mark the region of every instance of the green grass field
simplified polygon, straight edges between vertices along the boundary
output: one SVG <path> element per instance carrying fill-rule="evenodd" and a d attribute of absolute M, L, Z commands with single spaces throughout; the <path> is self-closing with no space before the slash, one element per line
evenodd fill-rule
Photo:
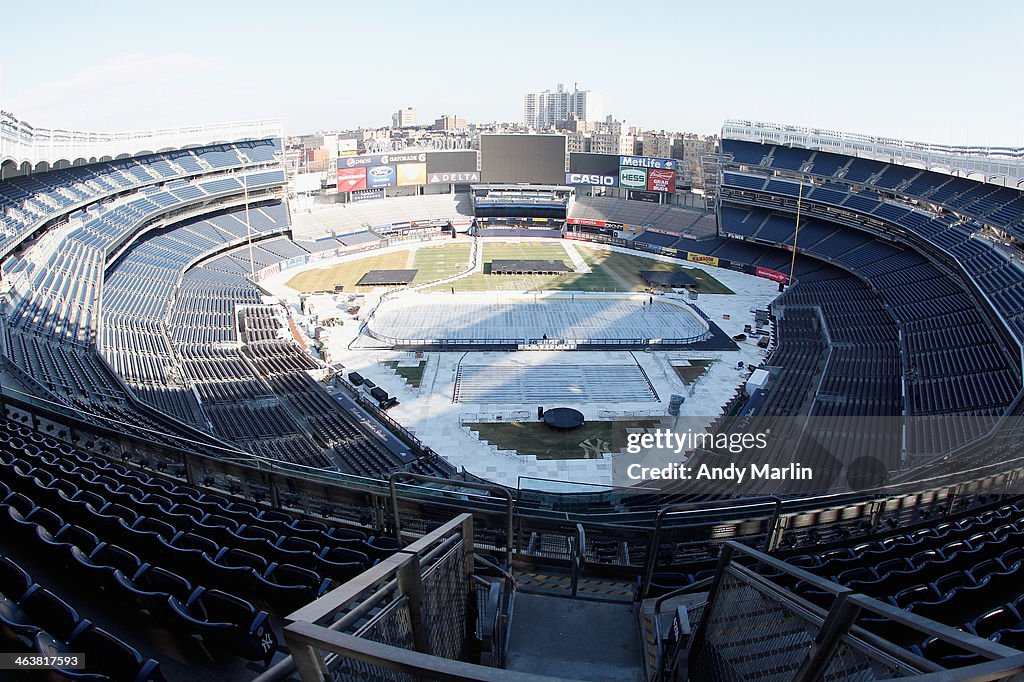
<path fill-rule="evenodd" d="M 368 270 L 385 269 L 417 269 L 418 273 L 413 281 L 415 285 L 453 275 L 468 268 L 470 249 L 468 242 L 439 246 L 430 246 L 412 250 L 387 253 L 300 273 L 287 282 L 287 286 L 300 291 L 332 291 L 337 284 L 343 285 L 346 292 L 357 290 L 356 283 Z"/>
<path fill-rule="evenodd" d="M 592 249 L 574 241 L 573 246 L 592 271 L 588 273 L 572 273 L 561 275 L 529 275 L 515 276 L 474 273 L 450 283 L 436 286 L 437 290 L 450 290 L 453 286 L 456 292 L 566 290 L 596 292 L 637 292 L 646 290 L 646 284 L 638 274 L 640 270 L 677 271 L 687 273 L 697 281 L 699 294 L 730 294 L 734 293 L 703 270 L 603 249 Z M 377 269 L 418 269 L 413 286 L 453 275 L 467 269 L 471 244 L 460 242 L 372 256 L 354 261 L 300 273 L 286 283 L 298 291 L 332 291 L 337 284 L 343 285 L 346 291 L 357 290 L 355 284 L 367 271 Z M 561 242 L 527 242 L 521 243 L 483 242 L 484 272 L 494 260 L 560 260 L 571 266 L 572 261 Z"/>
<path fill-rule="evenodd" d="M 533 455 L 542 460 L 583 459 L 599 458 L 601 451 L 614 452 L 626 446 L 626 438 L 629 432 L 638 429 L 656 428 L 661 422 L 656 419 L 629 421 L 597 421 L 587 422 L 579 428 L 569 431 L 559 431 L 539 422 L 485 423 L 466 424 L 470 429 L 478 433 L 480 438 L 502 449 L 513 450 L 522 455 Z"/>
<path fill-rule="evenodd" d="M 475 273 L 438 288 L 455 288 L 456 292 L 554 290 L 637 292 L 646 290 L 646 284 L 638 274 L 639 270 L 679 271 L 687 273 L 698 282 L 698 293 L 730 294 L 734 293 L 704 271 L 614 251 L 594 249 L 573 243 L 581 258 L 591 267 L 592 272 L 560 275 L 532 275 L 512 276 Z M 483 244 L 483 259 L 485 272 L 492 261 L 508 259 L 537 260 L 562 260 L 571 266 L 572 262 L 561 243 L 542 242 L 514 243 L 488 242 Z"/>
<path fill-rule="evenodd" d="M 400 366 L 398 361 L 386 361 L 381 364 L 392 369 L 397 375 L 405 380 L 407 384 L 414 388 L 419 388 L 425 369 L 426 361 L 420 361 L 416 366 Z"/>

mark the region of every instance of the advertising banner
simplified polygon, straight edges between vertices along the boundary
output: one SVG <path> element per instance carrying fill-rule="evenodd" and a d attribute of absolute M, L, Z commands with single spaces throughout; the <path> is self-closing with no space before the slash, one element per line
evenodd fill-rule
<path fill-rule="evenodd" d="M 326 251 L 314 252 L 309 254 L 308 261 L 311 263 L 332 258 L 337 255 L 337 249 L 331 249 Z"/>
<path fill-rule="evenodd" d="M 584 225 L 598 227 L 603 227 L 607 226 L 605 221 L 586 219 L 569 218 L 566 222 L 571 225 Z"/>
<path fill-rule="evenodd" d="M 567 185 L 582 185 L 595 186 L 614 187 L 618 186 L 618 177 L 611 175 L 585 174 L 579 173 L 566 173 L 566 179 L 565 181 Z"/>
<path fill-rule="evenodd" d="M 619 156 L 619 166 L 629 167 L 658 169 L 675 170 L 677 167 L 677 161 L 673 159 L 669 159 L 653 157 L 633 156 Z"/>
<path fill-rule="evenodd" d="M 656 192 L 671 193 L 675 192 L 675 179 L 676 173 L 674 170 L 654 169 L 647 170 L 647 190 Z"/>
<path fill-rule="evenodd" d="M 406 186 L 423 185 L 427 184 L 427 178 L 426 163 L 406 163 L 397 165 L 397 182 L 398 186 Z"/>
<path fill-rule="evenodd" d="M 401 163 L 425 163 L 427 160 L 427 152 L 410 152 L 406 153 L 398 152 L 399 153 L 362 155 L 354 156 L 339 156 L 337 163 L 338 168 L 368 167 L 386 165 L 391 165 Z"/>
<path fill-rule="evenodd" d="M 619 171 L 619 183 L 621 187 L 643 190 L 647 189 L 647 170 L 644 168 L 621 167 Z"/>
<path fill-rule="evenodd" d="M 661 194 L 656 192 L 638 191 L 630 190 L 627 196 L 628 200 L 639 201 L 648 203 L 661 204 Z"/>
<path fill-rule="evenodd" d="M 427 178 L 427 184 L 456 183 L 479 183 L 481 180 L 480 171 L 457 171 L 453 172 L 429 172 Z"/>
<path fill-rule="evenodd" d="M 687 260 L 694 262 L 713 266 L 717 267 L 719 264 L 719 258 L 703 254 L 693 253 L 692 252 L 687 254 Z"/>
<path fill-rule="evenodd" d="M 345 168 L 339 167 L 337 170 L 337 190 L 340 192 L 351 192 L 366 189 L 367 185 L 366 174 L 366 168 Z"/>
<path fill-rule="evenodd" d="M 396 180 L 396 170 L 394 166 L 374 166 L 367 169 L 366 173 L 367 177 L 367 188 L 382 188 L 395 186 Z"/>
<path fill-rule="evenodd" d="M 256 272 L 256 281 L 260 281 L 279 272 L 280 272 L 280 263 L 275 263 Z"/>
<path fill-rule="evenodd" d="M 755 272 L 756 276 L 769 279 L 777 282 L 784 283 L 788 281 L 788 276 L 782 272 L 762 267 L 756 267 Z"/>
<path fill-rule="evenodd" d="M 385 192 L 383 188 L 377 188 L 375 189 L 370 189 L 354 191 L 351 195 L 351 200 L 355 202 L 376 199 L 383 199 L 385 196 Z"/>

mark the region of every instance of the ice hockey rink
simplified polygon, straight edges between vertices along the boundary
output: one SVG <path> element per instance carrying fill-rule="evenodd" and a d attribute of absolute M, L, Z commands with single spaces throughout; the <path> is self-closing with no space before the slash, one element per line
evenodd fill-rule
<path fill-rule="evenodd" d="M 635 340 L 696 341 L 709 335 L 709 325 L 685 302 L 656 296 L 576 293 L 512 294 L 491 292 L 478 294 L 407 294 L 381 303 L 368 325 L 370 333 L 377 338 L 405 342 L 419 340 L 438 340 L 487 343 L 504 342 L 529 343 L 541 340 L 575 342 L 608 340 L 613 341 Z"/>

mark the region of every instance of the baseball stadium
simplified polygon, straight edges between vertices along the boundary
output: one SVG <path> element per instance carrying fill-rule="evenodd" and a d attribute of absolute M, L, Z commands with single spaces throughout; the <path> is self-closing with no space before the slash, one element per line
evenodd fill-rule
<path fill-rule="evenodd" d="M 699 167 L 701 192 L 684 185 L 680 158 L 572 151 L 563 133 L 484 133 L 467 149 L 404 145 L 339 153 L 310 192 L 286 163 L 288 134 L 277 118 L 115 134 L 37 128 L 4 111 L 0 116 L 0 396 L 0 671 L 14 679 L 129 680 L 497 680 L 1002 680 L 1024 675 L 1024 261 L 1024 148 L 943 145 L 762 121 L 728 119 Z"/>

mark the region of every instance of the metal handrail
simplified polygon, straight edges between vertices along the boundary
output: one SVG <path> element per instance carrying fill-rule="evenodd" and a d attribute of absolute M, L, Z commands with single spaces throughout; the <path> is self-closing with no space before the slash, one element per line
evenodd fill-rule
<path fill-rule="evenodd" d="M 659 510 L 655 522 L 650 543 L 648 547 L 647 558 L 643 580 L 638 595 L 639 600 L 647 599 L 651 581 L 657 561 L 658 550 L 663 522 L 668 514 L 690 511 L 694 511 L 694 505 L 682 503 L 667 506 Z M 752 506 L 761 506 L 768 503 L 773 504 L 773 510 L 766 537 L 766 548 L 770 546 L 773 534 L 773 530 L 777 525 L 782 509 L 783 502 L 781 498 L 774 496 L 765 497 L 763 502 L 756 502 L 712 509 L 701 509 L 702 514 L 719 509 L 734 510 Z"/>
<path fill-rule="evenodd" d="M 573 598 L 577 597 L 579 581 L 586 562 L 586 533 L 582 523 L 576 523 L 576 539 L 572 564 L 571 591 Z"/>
<path fill-rule="evenodd" d="M 845 635 L 851 635 L 879 653 L 910 668 L 936 671 L 937 665 L 856 625 L 855 620 L 864 612 L 880 615 L 895 623 L 921 632 L 923 636 L 937 637 L 956 646 L 1006 664 L 1007 660 L 1022 654 L 1015 649 L 936 622 L 856 592 L 846 587 L 735 541 L 726 541 L 704 611 L 691 639 L 690 652 L 700 650 L 726 573 L 738 579 L 803 613 L 819 624 L 813 647 L 797 675 L 797 679 L 814 679 L 828 663 L 834 649 Z M 735 561 L 736 555 L 742 555 L 755 563 L 774 569 L 836 598 L 828 609 L 810 603 L 764 576 Z M 935 679 L 976 679 L 967 675 L 953 678 L 940 677 Z M 978 679 L 999 679 L 995 677 L 983 677 Z"/>
<path fill-rule="evenodd" d="M 452 487 L 461 487 L 495 493 L 506 498 L 506 513 L 507 517 L 506 536 L 506 567 L 511 567 L 513 551 L 514 498 L 508 489 L 494 484 L 485 484 L 468 481 L 458 481 L 407 472 L 393 472 L 388 479 L 393 518 L 395 538 L 401 542 L 401 523 L 398 503 L 397 484 L 398 479 L 403 478 L 410 479 L 421 482 L 439 484 Z"/>

